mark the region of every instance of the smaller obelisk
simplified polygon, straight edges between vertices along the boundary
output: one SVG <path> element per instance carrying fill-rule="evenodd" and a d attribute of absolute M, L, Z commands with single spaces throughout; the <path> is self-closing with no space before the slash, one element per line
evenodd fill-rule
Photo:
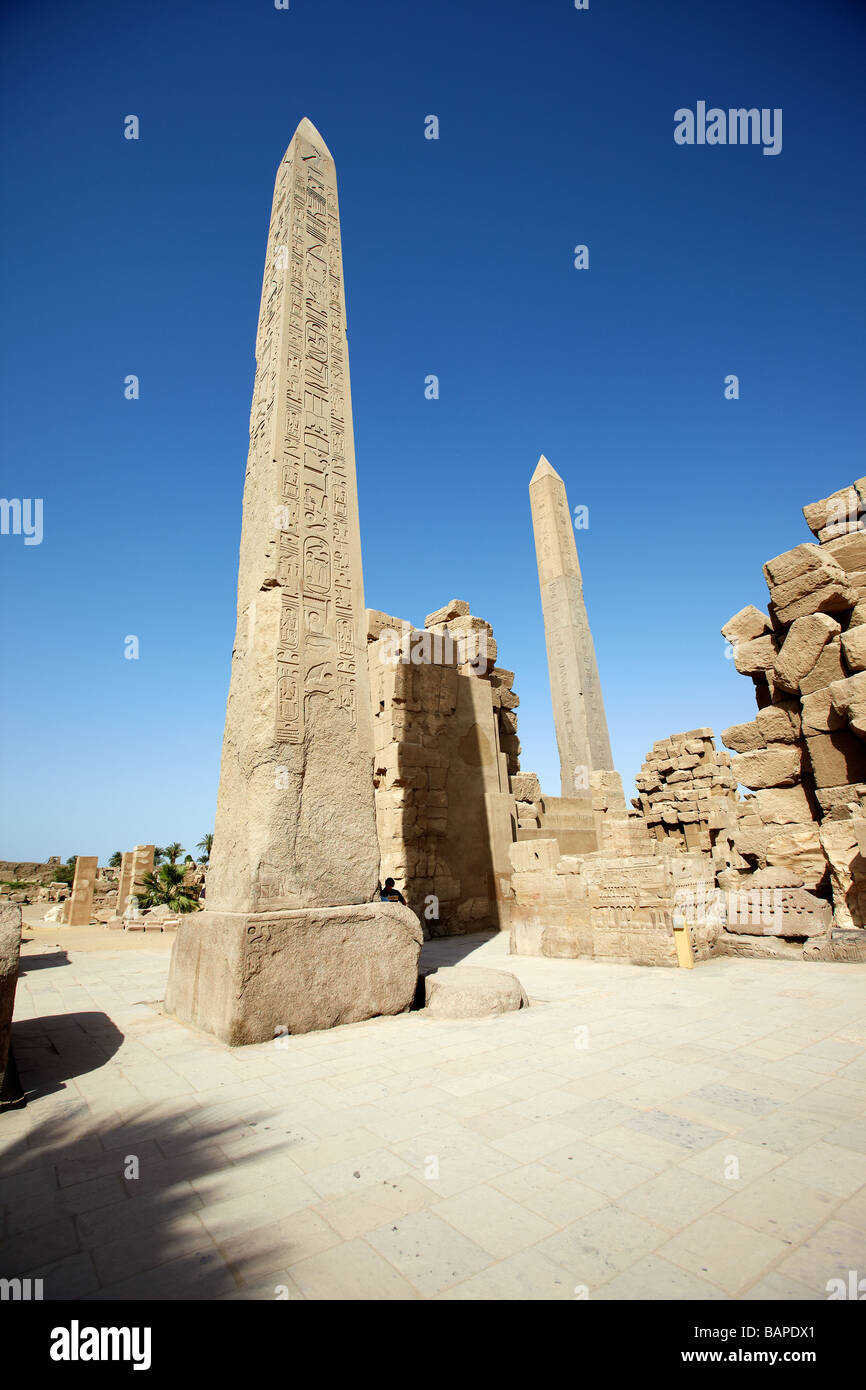
<path fill-rule="evenodd" d="M 556 735 L 560 759 L 562 796 L 570 797 L 587 791 L 591 772 L 614 769 L 595 652 L 585 605 L 573 526 L 564 481 L 542 454 L 529 486 Z"/>

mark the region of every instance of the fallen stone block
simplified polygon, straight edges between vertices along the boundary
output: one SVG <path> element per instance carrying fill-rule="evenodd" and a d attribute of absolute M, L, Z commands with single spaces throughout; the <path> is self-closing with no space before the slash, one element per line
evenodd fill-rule
<path fill-rule="evenodd" d="M 391 903 L 366 904 L 249 914 L 209 912 L 190 914 L 178 928 L 173 946 L 166 995 L 166 1011 L 183 1022 L 207 1031 L 233 1046 L 262 1042 L 284 1033 L 304 1033 L 409 1009 L 416 990 L 418 962 L 423 936 L 419 920 L 407 907 Z"/>
<path fill-rule="evenodd" d="M 425 1012 L 428 1017 L 455 1019 L 484 1018 L 529 1007 L 529 1000 L 519 980 L 508 972 L 462 966 L 458 967 L 441 967 L 424 975 Z"/>

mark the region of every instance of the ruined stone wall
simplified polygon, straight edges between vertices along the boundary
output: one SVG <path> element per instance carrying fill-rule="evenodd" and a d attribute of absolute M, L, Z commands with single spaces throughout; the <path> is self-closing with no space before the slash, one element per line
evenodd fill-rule
<path fill-rule="evenodd" d="M 601 851 L 577 856 L 562 855 L 554 839 L 514 843 L 510 852 L 513 869 L 509 910 L 512 952 L 520 954 L 598 959 L 612 963 L 675 966 L 674 920 L 678 910 L 678 896 L 685 887 L 695 896 L 711 894 L 715 883 L 708 857 L 700 853 L 663 853 L 647 836 L 644 854 L 618 854 Z M 705 938 L 702 954 L 709 954 L 711 947 Z M 695 939 L 696 954 L 701 954 L 701 942 Z"/>
<path fill-rule="evenodd" d="M 430 936 L 499 927 L 498 878 L 509 873 L 508 848 L 517 830 L 513 798 L 508 788 L 508 769 L 519 767 L 513 675 L 495 668 L 496 648 L 489 625 L 470 614 L 467 602 L 457 600 L 427 617 L 423 630 L 379 612 L 368 612 L 368 650 L 375 743 L 374 779 L 382 881 L 391 876 Z M 507 715 L 507 751 L 501 747 L 503 713 Z"/>
<path fill-rule="evenodd" d="M 710 821 L 714 813 L 737 801 L 736 783 L 730 768 L 731 758 L 729 752 L 715 749 L 713 729 L 699 728 L 656 741 L 634 782 L 640 795 L 633 804 L 640 809 L 651 834 L 669 848 L 709 852 L 711 848 Z"/>
<path fill-rule="evenodd" d="M 722 740 L 734 753 L 733 776 L 750 791 L 733 819 L 720 817 L 713 827 L 718 865 L 728 886 L 749 887 L 757 876 L 772 871 L 777 888 L 803 888 L 819 899 L 833 901 L 832 931 L 802 939 L 804 955 L 820 959 L 866 959 L 866 714 L 866 478 L 802 510 L 817 543 L 801 543 L 763 565 L 770 598 L 767 614 L 752 605 L 742 609 L 721 629 L 732 648 L 736 669 L 753 680 L 758 709 L 754 720 L 724 730 Z"/>

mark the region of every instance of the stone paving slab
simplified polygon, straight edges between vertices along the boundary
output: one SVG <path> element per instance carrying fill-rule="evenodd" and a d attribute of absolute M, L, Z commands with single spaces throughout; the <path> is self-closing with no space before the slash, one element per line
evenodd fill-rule
<path fill-rule="evenodd" d="M 827 1282 L 866 1266 L 866 966 L 719 959 L 689 972 L 508 956 L 505 938 L 488 934 L 428 942 L 422 966 L 480 964 L 516 974 L 534 1007 L 488 1020 L 437 1020 L 415 1013 L 234 1050 L 161 1014 L 169 952 L 152 944 L 75 948 L 74 932 L 55 932 L 50 947 L 39 938 L 24 945 L 13 1040 L 29 1104 L 0 1118 L 0 1277 L 42 1277 L 47 1299 L 362 1299 L 366 1300 L 825 1299 Z"/>

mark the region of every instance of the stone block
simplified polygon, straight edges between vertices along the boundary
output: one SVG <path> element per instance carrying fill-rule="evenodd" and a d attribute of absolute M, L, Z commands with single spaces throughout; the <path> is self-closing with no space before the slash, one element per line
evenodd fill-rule
<path fill-rule="evenodd" d="M 733 764 L 733 773 L 738 783 L 752 789 L 792 786 L 800 780 L 801 768 L 801 755 L 799 747 L 786 744 L 772 744 L 766 748 L 740 754 Z"/>
<path fill-rule="evenodd" d="M 723 730 L 720 735 L 722 743 L 728 748 L 738 753 L 745 753 L 765 747 L 768 742 L 756 720 L 736 725 Z"/>
<path fill-rule="evenodd" d="M 796 619 L 791 625 L 773 666 L 776 684 L 786 691 L 795 692 L 799 691 L 801 679 L 811 671 L 828 641 L 840 631 L 840 624 L 826 613 L 813 613 Z"/>
<path fill-rule="evenodd" d="M 559 855 L 558 843 L 556 839 L 547 839 L 537 838 L 531 840 L 512 843 L 509 847 L 509 856 L 513 872 L 518 873 L 538 873 L 546 870 L 555 871 Z"/>
<path fill-rule="evenodd" d="M 763 825 L 776 825 L 811 822 L 813 818 L 812 810 L 806 793 L 802 785 L 796 785 L 789 788 L 769 788 L 756 791 L 754 797 L 754 804 Z"/>
<path fill-rule="evenodd" d="M 848 672 L 843 660 L 841 641 L 839 637 L 834 637 L 823 649 L 814 666 L 800 681 L 800 694 L 806 696 L 837 680 L 847 678 Z"/>
<path fill-rule="evenodd" d="M 517 801 L 532 802 L 540 802 L 542 795 L 541 787 L 535 772 L 520 772 L 510 779 L 511 791 Z"/>
<path fill-rule="evenodd" d="M 797 702 L 773 705 L 758 711 L 755 722 L 766 743 L 795 743 L 800 735 L 801 723 Z"/>
<path fill-rule="evenodd" d="M 806 888 L 813 889 L 823 884 L 828 877 L 828 867 L 821 841 L 818 824 L 807 824 L 786 826 L 777 830 L 768 841 L 765 854 L 768 867 L 786 869 L 797 875 Z"/>
<path fill-rule="evenodd" d="M 853 485 L 838 491 L 823 499 L 803 507 L 803 514 L 807 525 L 817 537 L 829 528 L 856 525 L 860 510 L 860 499 L 856 489 Z"/>
<path fill-rule="evenodd" d="M 408 1009 L 416 992 L 418 959 L 424 934 L 417 916 L 402 904 L 378 903 L 249 914 L 205 912 L 188 915 L 180 924 L 173 945 L 166 995 L 166 1011 L 185 1023 L 211 1033 L 232 1046 L 264 1042 L 282 1033 L 305 1033 Z"/>
<path fill-rule="evenodd" d="M 861 740 L 844 728 L 827 733 L 808 734 L 805 739 L 814 782 L 817 788 L 830 787 L 866 781 L 866 748 Z"/>
<path fill-rule="evenodd" d="M 823 543 L 822 549 L 826 549 L 852 579 L 856 572 L 866 570 L 866 533 L 861 529 L 850 533 L 840 535 Z"/>
<path fill-rule="evenodd" d="M 845 717 L 832 706 L 831 690 L 828 685 L 803 698 L 801 704 L 801 725 L 803 733 L 829 732 L 845 726 Z"/>
<path fill-rule="evenodd" d="M 734 648 L 734 666 L 739 673 L 747 675 L 761 675 L 767 669 L 773 667 L 777 651 L 777 639 L 772 635 L 766 635 L 751 640 L 738 642 Z"/>
<path fill-rule="evenodd" d="M 771 631 L 771 625 L 767 614 L 762 612 L 753 605 L 747 605 L 726 622 L 720 631 L 726 640 L 734 645 L 761 637 Z"/>
<path fill-rule="evenodd" d="M 468 602 L 453 598 L 447 605 L 426 616 L 424 624 L 425 628 L 430 628 L 436 625 L 448 623 L 457 618 L 470 615 L 470 606 Z"/>
<path fill-rule="evenodd" d="M 842 611 L 856 603 L 856 592 L 849 583 L 845 571 L 826 549 L 806 542 L 764 564 L 764 573 L 770 592 L 772 606 L 778 622 L 785 625 L 802 616 L 820 611 L 829 612 Z"/>
<path fill-rule="evenodd" d="M 529 1000 L 519 980 L 512 973 L 481 968 L 460 966 L 456 967 L 441 967 L 424 975 L 425 1012 L 429 1017 L 458 1019 L 485 1018 L 528 1007 Z"/>
<path fill-rule="evenodd" d="M 849 670 L 856 673 L 866 671 L 866 625 L 852 627 L 842 635 L 841 640 L 846 664 Z"/>

